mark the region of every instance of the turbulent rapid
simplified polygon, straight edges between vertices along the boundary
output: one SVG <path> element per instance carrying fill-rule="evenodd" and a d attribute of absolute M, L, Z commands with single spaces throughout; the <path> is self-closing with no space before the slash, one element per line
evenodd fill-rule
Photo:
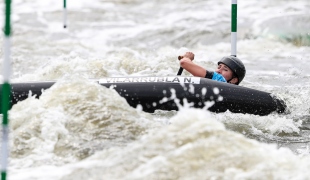
<path fill-rule="evenodd" d="M 187 51 L 195 53 L 195 62 L 209 70 L 214 70 L 220 58 L 231 54 L 230 32 L 231 2 L 222 0 L 216 1 L 180 0 L 174 1 L 152 0 L 148 1 L 136 0 L 111 0 L 67 1 L 67 28 L 63 29 L 63 1 L 15 0 L 12 3 L 12 69 L 11 82 L 44 81 L 58 81 L 49 89 L 44 91 L 39 99 L 31 96 L 13 106 L 9 112 L 10 124 L 10 148 L 8 178 L 18 180 L 35 179 L 50 180 L 83 179 L 309 179 L 310 160 L 309 156 L 310 114 L 310 80 L 309 15 L 310 1 L 304 0 L 291 1 L 285 0 L 270 1 L 264 0 L 238 1 L 238 32 L 237 55 L 244 63 L 247 69 L 247 74 L 240 86 L 251 88 L 272 93 L 286 102 L 287 110 L 282 114 L 275 113 L 265 116 L 227 112 L 221 113 L 213 113 L 206 110 L 192 108 L 190 104 L 186 104 L 178 111 L 156 111 L 152 113 L 145 113 L 139 108 L 132 108 L 115 90 L 98 85 L 91 80 L 109 77 L 175 76 L 179 68 L 177 56 Z M 191 76 L 188 72 L 183 72 L 182 76 Z"/>

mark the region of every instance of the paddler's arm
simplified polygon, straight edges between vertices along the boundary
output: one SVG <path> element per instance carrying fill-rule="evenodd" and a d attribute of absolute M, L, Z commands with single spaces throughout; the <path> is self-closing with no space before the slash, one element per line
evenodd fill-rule
<path fill-rule="evenodd" d="M 206 76 L 207 70 L 202 67 L 198 65 L 193 63 L 188 57 L 183 57 L 180 61 L 180 66 L 186 70 L 194 76 L 198 77 L 202 77 L 204 78 Z"/>

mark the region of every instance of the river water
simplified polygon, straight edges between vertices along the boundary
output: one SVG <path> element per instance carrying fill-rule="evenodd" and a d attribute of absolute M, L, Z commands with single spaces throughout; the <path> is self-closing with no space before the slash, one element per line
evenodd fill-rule
<path fill-rule="evenodd" d="M 246 77 L 240 85 L 272 93 L 286 102 L 288 108 L 284 114 L 273 113 L 267 116 L 258 116 L 247 114 L 236 114 L 228 112 L 218 114 L 199 109 L 194 109 L 186 105 L 178 112 L 157 111 L 151 114 L 131 107 L 114 91 L 94 83 L 89 79 L 107 77 L 134 76 L 167 76 L 176 75 L 179 67 L 177 56 L 186 51 L 195 52 L 195 62 L 211 70 L 215 68 L 218 60 L 223 56 L 230 55 L 230 30 L 231 2 L 227 0 L 171 0 L 108 0 L 67 1 L 67 28 L 63 29 L 63 1 L 45 0 L 13 0 L 12 5 L 12 73 L 11 82 L 40 81 L 54 80 L 58 82 L 38 99 L 31 97 L 13 106 L 10 112 L 10 150 L 8 178 L 16 180 L 36 179 L 40 180 L 97 179 L 303 179 L 309 179 L 310 157 L 310 80 L 310 31 L 309 0 L 280 0 L 272 1 L 262 0 L 238 1 L 238 31 L 237 54 L 243 61 L 247 69 Z M 183 76 L 191 76 L 187 72 L 183 72 Z"/>

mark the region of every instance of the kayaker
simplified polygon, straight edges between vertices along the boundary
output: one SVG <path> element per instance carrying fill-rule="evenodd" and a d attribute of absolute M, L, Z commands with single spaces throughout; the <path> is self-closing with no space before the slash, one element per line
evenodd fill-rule
<path fill-rule="evenodd" d="M 180 66 L 186 70 L 194 76 L 206 78 L 222 82 L 225 82 L 238 85 L 244 78 L 246 73 L 246 70 L 244 65 L 241 60 L 236 57 L 232 56 L 226 56 L 221 59 L 218 63 L 218 68 L 214 71 L 210 71 L 192 62 L 194 60 L 194 56 L 196 56 L 191 52 L 186 52 L 183 56 L 179 56 L 180 64 Z"/>

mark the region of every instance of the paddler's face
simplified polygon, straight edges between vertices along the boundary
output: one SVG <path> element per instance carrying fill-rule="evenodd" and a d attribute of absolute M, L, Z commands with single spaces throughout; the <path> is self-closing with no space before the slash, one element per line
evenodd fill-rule
<path fill-rule="evenodd" d="M 235 77 L 234 79 L 233 72 L 229 67 L 224 64 L 219 64 L 216 70 L 215 71 L 220 74 L 228 81 L 230 80 L 231 81 L 229 82 L 234 84 L 238 82 L 238 79 Z"/>

